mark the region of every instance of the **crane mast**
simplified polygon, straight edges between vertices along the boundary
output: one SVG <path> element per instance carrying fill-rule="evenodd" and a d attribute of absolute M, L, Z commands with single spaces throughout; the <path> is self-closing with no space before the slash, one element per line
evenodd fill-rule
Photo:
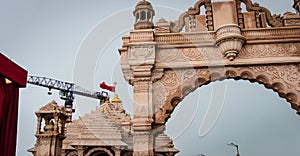
<path fill-rule="evenodd" d="M 48 94 L 51 94 L 51 89 L 59 90 L 59 94 L 61 99 L 65 100 L 65 109 L 66 113 L 68 116 L 67 122 L 72 122 L 72 114 L 76 111 L 73 108 L 74 94 L 83 96 L 100 100 L 100 104 L 104 103 L 105 101 L 109 99 L 108 94 L 108 93 L 104 91 L 100 92 L 92 92 L 77 85 L 73 83 L 56 80 L 51 78 L 36 76 L 28 76 L 27 81 L 27 83 L 43 87 L 50 89 L 49 90 Z"/>

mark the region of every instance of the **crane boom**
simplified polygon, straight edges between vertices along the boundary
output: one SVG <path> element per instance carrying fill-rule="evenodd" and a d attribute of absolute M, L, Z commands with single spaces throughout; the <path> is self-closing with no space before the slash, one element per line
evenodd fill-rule
<path fill-rule="evenodd" d="M 60 98 L 64 100 L 65 100 L 65 105 L 66 113 L 67 113 L 69 117 L 66 121 L 71 122 L 72 120 L 72 112 L 74 112 L 73 106 L 72 101 L 73 103 L 74 98 L 73 94 L 79 95 L 100 100 L 100 104 L 104 103 L 108 98 L 108 93 L 104 91 L 100 92 L 92 92 L 77 85 L 73 83 L 56 80 L 51 78 L 36 76 L 31 76 L 29 75 L 27 79 L 27 83 L 43 87 L 49 88 L 49 92 L 52 89 L 59 90 L 60 92 Z"/>
<path fill-rule="evenodd" d="M 71 93 L 87 97 L 98 99 L 102 100 L 103 98 L 107 98 L 108 93 L 103 91 L 101 93 L 99 92 L 92 92 L 77 85 L 73 83 L 56 80 L 51 78 L 36 76 L 28 76 L 27 83 L 48 88 L 51 90 L 51 89 L 55 89 L 64 92 L 71 92 Z"/>

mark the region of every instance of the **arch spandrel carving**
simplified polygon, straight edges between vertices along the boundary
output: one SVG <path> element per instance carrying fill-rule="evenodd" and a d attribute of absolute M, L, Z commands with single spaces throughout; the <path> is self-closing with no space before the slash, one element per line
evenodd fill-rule
<path fill-rule="evenodd" d="M 159 111 L 156 112 L 155 117 L 155 122 L 158 124 L 165 124 L 165 123 L 179 102 L 190 93 L 199 87 L 200 87 L 214 81 L 226 79 L 241 79 L 259 83 L 263 85 L 267 88 L 277 92 L 279 96 L 286 99 L 290 103 L 292 108 L 299 112 L 300 110 L 300 72 L 300 64 L 289 64 L 287 65 L 263 65 L 231 67 L 217 68 L 203 68 L 189 69 L 167 70 L 165 73 L 163 78 L 155 83 L 160 83 L 169 92 L 165 92 L 161 95 L 166 95 L 165 101 L 165 105 L 159 107 Z M 156 94 L 160 94 L 161 89 L 155 90 Z"/>

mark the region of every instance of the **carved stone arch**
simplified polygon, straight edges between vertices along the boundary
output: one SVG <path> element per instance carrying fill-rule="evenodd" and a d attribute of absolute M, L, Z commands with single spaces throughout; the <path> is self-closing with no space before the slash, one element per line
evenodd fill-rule
<path fill-rule="evenodd" d="M 97 147 L 99 148 L 94 148 L 87 152 L 89 153 L 85 154 L 85 156 L 89 156 L 95 152 L 98 151 L 102 151 L 106 153 L 106 154 L 110 156 L 114 156 L 111 152 L 111 151 L 105 148 Z"/>
<path fill-rule="evenodd" d="M 258 83 L 264 85 L 266 89 L 271 89 L 278 93 L 279 97 L 285 98 L 291 105 L 291 107 L 297 111 L 299 111 L 300 107 L 300 100 L 298 96 L 300 92 L 300 74 L 298 70 L 298 65 L 264 65 L 260 66 L 259 65 L 255 66 L 235 67 L 225 67 L 219 70 L 214 70 L 200 74 L 196 73 L 198 76 L 195 81 L 193 87 L 190 83 L 189 80 L 181 83 L 182 86 L 177 86 L 177 88 L 181 89 L 172 94 L 167 95 L 165 104 L 160 111 L 155 113 L 155 122 L 158 124 L 165 124 L 168 119 L 175 108 L 183 99 L 196 89 L 211 82 L 227 79 L 243 80 L 247 80 L 253 83 Z M 198 73 L 203 71 L 195 69 Z M 221 71 L 224 71 L 223 76 Z M 175 72 L 178 73 L 185 73 L 183 72 Z M 165 74 L 166 77 L 170 74 Z M 177 75 L 177 80 L 179 76 L 181 75 Z M 168 79 L 167 77 L 163 79 Z"/>

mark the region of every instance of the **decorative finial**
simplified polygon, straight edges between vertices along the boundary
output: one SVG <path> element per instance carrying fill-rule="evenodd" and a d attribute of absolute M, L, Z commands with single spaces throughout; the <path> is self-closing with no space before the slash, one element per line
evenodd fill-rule
<path fill-rule="evenodd" d="M 114 92 L 116 92 L 116 90 L 117 82 L 115 80 L 114 84 L 115 88 Z"/>
<path fill-rule="evenodd" d="M 115 89 L 114 92 L 114 96 L 112 100 L 111 99 L 111 103 L 121 103 L 122 101 L 118 96 L 118 95 L 116 91 L 117 82 L 115 80 L 114 85 Z"/>

